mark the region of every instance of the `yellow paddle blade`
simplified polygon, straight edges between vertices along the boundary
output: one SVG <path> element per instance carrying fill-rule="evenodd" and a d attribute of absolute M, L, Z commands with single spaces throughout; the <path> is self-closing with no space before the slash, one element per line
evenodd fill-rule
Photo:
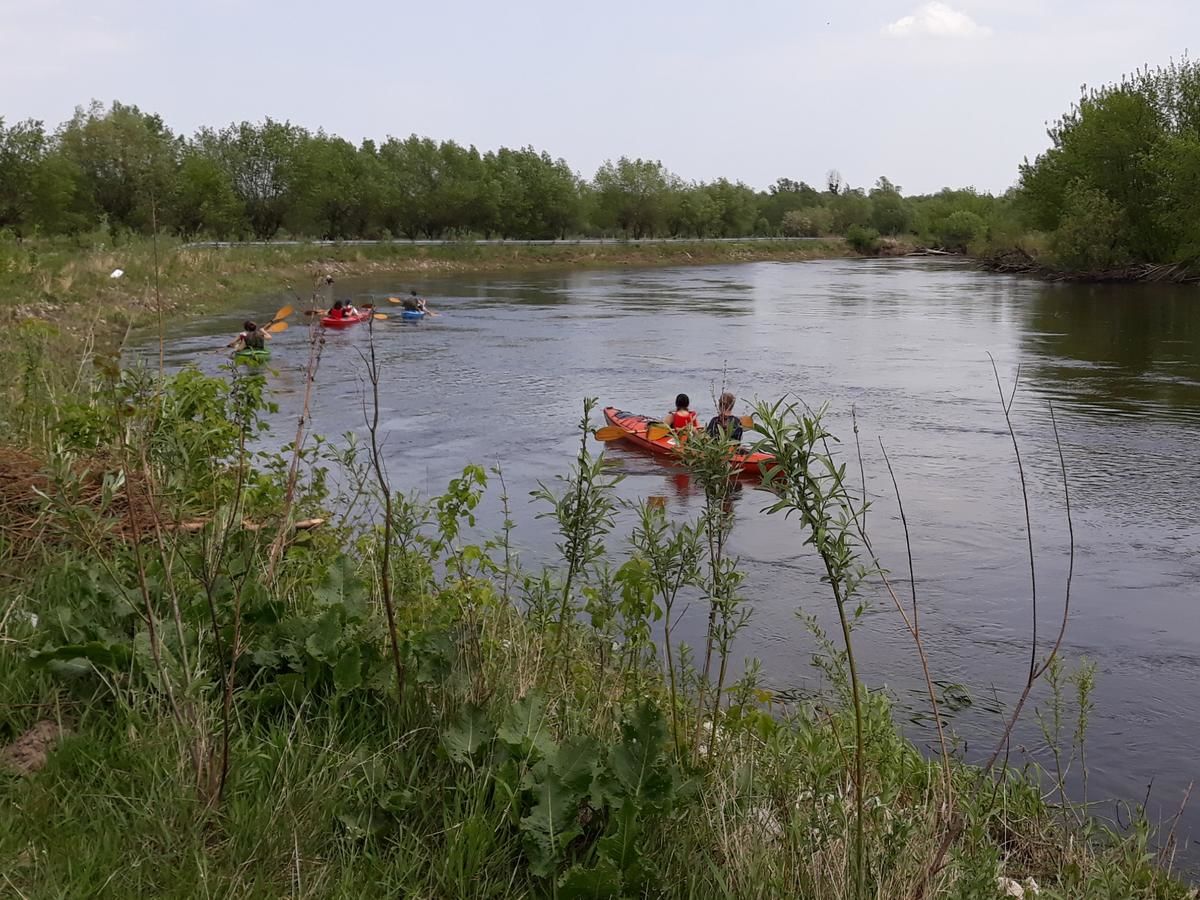
<path fill-rule="evenodd" d="M 309 316 L 323 316 L 327 314 L 328 310 L 318 309 L 305 310 L 304 315 Z"/>
<path fill-rule="evenodd" d="M 393 297 L 389 296 L 387 299 L 389 303 L 398 304 L 403 302 L 401 298 Z"/>
<path fill-rule="evenodd" d="M 288 329 L 290 325 L 285 321 L 276 321 L 265 327 L 265 331 L 274 334 L 282 332 Z"/>
<path fill-rule="evenodd" d="M 660 441 L 672 436 L 671 430 L 665 426 L 658 426 L 649 428 L 647 434 L 647 439 L 651 441 Z"/>
<path fill-rule="evenodd" d="M 374 320 L 385 320 L 389 318 L 386 314 L 376 313 L 372 315 Z"/>
<path fill-rule="evenodd" d="M 271 322 L 276 322 L 285 319 L 292 314 L 294 310 L 291 305 L 285 305 L 276 312 L 273 317 Z"/>
<path fill-rule="evenodd" d="M 594 433 L 594 437 L 601 441 L 611 441 L 623 438 L 627 435 L 626 431 L 618 426 L 610 425 L 597 429 Z"/>
<path fill-rule="evenodd" d="M 755 425 L 752 417 L 747 415 L 748 416 L 741 416 L 739 420 L 743 428 L 750 429 L 754 429 Z"/>

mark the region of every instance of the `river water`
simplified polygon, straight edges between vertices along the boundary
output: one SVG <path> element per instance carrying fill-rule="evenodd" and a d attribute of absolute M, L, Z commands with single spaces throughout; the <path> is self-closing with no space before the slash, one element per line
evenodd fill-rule
<path fill-rule="evenodd" d="M 435 493 L 468 462 L 501 466 L 518 523 L 515 537 L 527 565 L 552 555 L 554 535 L 526 498 L 537 483 L 564 472 L 579 441 L 576 426 L 584 396 L 634 411 L 663 415 L 681 390 L 707 420 L 722 381 L 744 401 L 792 396 L 815 406 L 829 402 L 828 422 L 852 455 L 851 409 L 857 412 L 872 510 L 868 524 L 884 563 L 899 576 L 907 574 L 903 536 L 879 441 L 893 460 L 911 532 L 924 635 L 934 678 L 971 697 L 952 710 L 952 727 L 970 758 L 986 755 L 1029 670 L 1031 627 L 1030 571 L 1020 479 L 989 356 L 993 355 L 1006 392 L 1021 369 L 1012 415 L 1027 478 L 1037 564 L 1039 653 L 1050 647 L 1062 614 L 1069 544 L 1063 485 L 1050 415 L 1053 404 L 1066 466 L 1076 545 L 1071 615 L 1063 648 L 1070 668 L 1090 659 L 1099 667 L 1087 743 L 1088 793 L 1099 815 L 1113 815 L 1115 801 L 1148 802 L 1152 820 L 1172 817 L 1198 768 L 1200 652 L 1200 287 L 1066 286 L 981 273 L 954 262 L 890 260 L 771 263 L 692 268 L 340 282 L 336 293 L 365 303 L 416 287 L 442 315 L 417 323 L 377 322 L 374 333 L 384 377 L 382 412 L 390 477 L 397 488 Z M 753 618 L 737 644 L 740 658 L 761 658 L 765 679 L 775 689 L 801 693 L 820 689 L 813 639 L 796 613 L 800 608 L 829 630 L 837 619 L 796 526 L 763 512 L 769 495 L 748 490 L 739 497 L 732 546 L 743 562 Z M 871 589 L 872 605 L 857 639 L 869 682 L 892 693 L 907 731 L 924 743 L 920 671 L 908 635 L 886 597 Z M 328 335 L 315 390 L 314 429 L 330 437 L 364 430 L 361 377 L 367 330 L 357 327 Z M 702 497 L 686 475 L 618 444 L 607 449 L 626 476 L 617 489 L 621 498 L 663 497 L 671 517 L 696 516 Z M 272 345 L 279 443 L 291 438 L 302 389 L 307 333 L 299 317 Z M 233 333 L 244 315 L 264 318 L 283 301 L 272 296 L 221 318 L 186 324 L 167 346 L 169 362 L 216 369 L 215 336 Z M 1017 734 L 1014 758 L 1050 762 L 1030 707 Z M 684 640 L 700 641 L 704 611 L 695 606 L 679 628 Z M 496 489 L 482 509 L 485 528 L 500 526 Z M 1200 837 L 1200 805 L 1194 805 L 1180 827 Z M 1045 710 L 1046 690 L 1039 690 L 1033 704 Z M 620 549 L 624 526 L 609 543 Z"/>

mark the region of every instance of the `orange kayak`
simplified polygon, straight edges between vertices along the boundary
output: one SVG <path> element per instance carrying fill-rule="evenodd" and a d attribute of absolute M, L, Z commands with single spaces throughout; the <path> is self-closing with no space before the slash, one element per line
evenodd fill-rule
<path fill-rule="evenodd" d="M 655 440 L 649 439 L 648 433 L 650 425 L 663 425 L 661 420 L 631 413 L 612 407 L 608 407 L 602 410 L 607 423 L 618 427 L 626 432 L 625 439 L 640 448 L 659 455 L 677 456 L 679 442 L 675 436 L 668 434 Z M 761 477 L 760 463 L 769 462 L 774 459 L 770 454 L 755 452 L 735 452 L 732 458 L 733 467 L 738 475 L 746 477 Z"/>

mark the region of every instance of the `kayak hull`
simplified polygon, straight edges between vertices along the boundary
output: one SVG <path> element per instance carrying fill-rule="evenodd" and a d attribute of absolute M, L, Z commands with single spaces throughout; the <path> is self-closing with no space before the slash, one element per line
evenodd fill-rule
<path fill-rule="evenodd" d="M 679 443 L 677 438 L 669 434 L 651 441 L 648 434 L 650 425 L 663 425 L 660 420 L 627 412 L 614 407 L 608 407 L 602 410 L 607 424 L 621 428 L 625 433 L 625 440 L 643 450 L 658 455 L 679 458 Z M 735 452 L 732 458 L 732 467 L 740 477 L 760 478 L 762 474 L 760 464 L 772 462 L 773 458 L 770 454 L 761 453 Z"/>
<path fill-rule="evenodd" d="M 424 318 L 427 314 L 423 311 L 419 310 L 403 310 L 400 314 L 401 318 L 408 320 L 418 320 Z"/>
<path fill-rule="evenodd" d="M 324 327 L 331 328 L 342 328 L 366 321 L 370 318 L 370 313 L 363 312 L 357 316 L 338 318 L 333 318 L 326 316 L 321 318 L 321 323 Z"/>

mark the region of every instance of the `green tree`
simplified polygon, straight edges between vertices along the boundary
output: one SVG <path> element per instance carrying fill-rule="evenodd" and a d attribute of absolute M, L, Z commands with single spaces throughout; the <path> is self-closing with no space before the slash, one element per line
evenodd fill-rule
<path fill-rule="evenodd" d="M 665 230 L 668 197 L 673 179 L 661 162 L 621 157 L 615 164 L 610 161 L 601 166 L 594 179 L 597 203 L 597 213 L 601 227 L 618 229 L 634 239 L 653 236 Z"/>
<path fill-rule="evenodd" d="M 234 190 L 228 174 L 214 158 L 191 149 L 181 162 L 170 199 L 171 223 L 179 234 L 186 237 L 205 235 L 221 240 L 239 237 L 246 231 L 245 208 Z"/>
<path fill-rule="evenodd" d="M 7 128 L 0 117 L 0 228 L 7 228 L 20 237 L 34 229 L 57 231 L 68 228 L 68 212 L 75 192 L 76 170 L 55 149 L 41 122 L 29 119 Z"/>
<path fill-rule="evenodd" d="M 111 225 L 148 232 L 155 216 L 170 196 L 184 141 L 171 133 L 158 115 L 142 113 L 137 107 L 114 102 L 107 110 L 96 101 L 88 109 L 77 108 L 73 117 L 60 130 L 58 138 L 63 153 L 79 172 L 78 198 L 83 205 L 82 212 L 104 217 Z"/>
<path fill-rule="evenodd" d="M 872 203 L 862 189 L 852 189 L 846 186 L 842 191 L 831 199 L 829 205 L 832 215 L 833 229 L 835 233 L 846 234 L 852 226 L 868 227 L 871 223 L 872 213 Z"/>
<path fill-rule="evenodd" d="M 245 121 L 227 126 L 218 132 L 202 128 L 194 142 L 202 152 L 217 160 L 228 176 L 234 192 L 245 207 L 245 215 L 255 239 L 266 240 L 274 237 L 297 205 L 300 193 L 296 178 L 298 147 L 308 133 L 299 127 L 267 118 L 260 125 Z"/>
<path fill-rule="evenodd" d="M 872 226 L 882 235 L 895 235 L 908 232 L 912 225 L 912 214 L 909 205 L 902 195 L 900 187 L 893 184 L 885 177 L 881 176 L 869 193 L 871 204 L 870 218 Z"/>

